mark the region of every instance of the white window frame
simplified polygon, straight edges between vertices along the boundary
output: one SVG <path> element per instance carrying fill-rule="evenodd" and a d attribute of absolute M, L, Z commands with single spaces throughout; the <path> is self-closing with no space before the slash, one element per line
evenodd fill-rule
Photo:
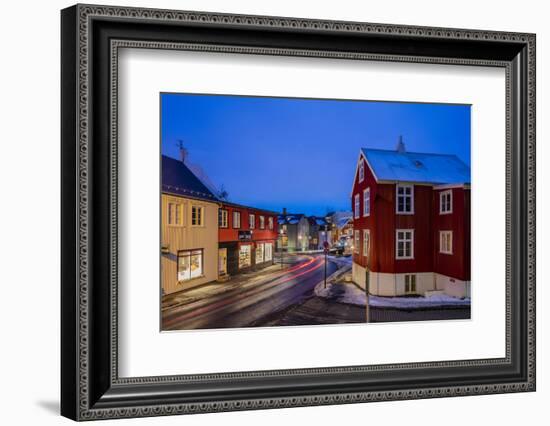
<path fill-rule="evenodd" d="M 451 255 L 453 254 L 453 231 L 451 230 L 445 230 L 443 231 L 439 231 L 439 253 Z M 447 235 L 448 237 L 448 248 L 447 245 Z"/>
<path fill-rule="evenodd" d="M 249 228 L 251 229 L 255 229 L 255 214 L 249 214 Z"/>
<path fill-rule="evenodd" d="M 226 209 L 220 209 L 221 219 L 219 226 L 221 228 L 228 228 L 228 210 Z"/>
<path fill-rule="evenodd" d="M 363 190 L 363 216 L 365 217 L 370 216 L 370 187 L 367 188 Z"/>
<path fill-rule="evenodd" d="M 370 231 L 369 229 L 365 229 L 364 231 L 363 229 L 363 256 L 367 257 L 369 253 L 370 245 Z"/>
<path fill-rule="evenodd" d="M 259 217 L 259 228 L 263 230 L 264 228 L 265 230 L 265 216 L 261 215 Z"/>
<path fill-rule="evenodd" d="M 448 190 L 442 191 L 441 191 L 439 195 L 439 211 L 440 215 L 449 214 L 453 213 L 453 193 L 451 189 Z M 449 210 L 444 209 L 445 204 L 444 201 L 444 197 L 448 195 L 449 197 L 449 206 L 450 204 Z"/>
<path fill-rule="evenodd" d="M 406 294 L 413 294 L 417 293 L 416 288 L 417 288 L 416 284 L 417 284 L 416 274 L 405 274 L 404 277 L 404 290 Z M 407 277 L 408 279 L 408 290 L 407 287 Z"/>
<path fill-rule="evenodd" d="M 360 210 L 360 205 L 359 194 L 355 194 L 354 199 L 354 218 L 356 219 L 360 217 L 360 213 L 359 208 Z"/>
<path fill-rule="evenodd" d="M 183 213 L 183 206 L 181 203 L 173 202 L 168 202 L 167 215 L 167 224 L 170 226 L 184 226 Z M 173 210 L 174 215 L 172 215 L 172 208 Z"/>
<path fill-rule="evenodd" d="M 273 230 L 274 228 L 274 222 L 273 217 L 269 217 L 268 220 L 268 226 L 269 230 Z"/>
<path fill-rule="evenodd" d="M 204 206 L 200 205 L 192 204 L 191 207 L 191 226 L 194 227 L 203 227 L 204 225 L 204 216 L 205 210 Z M 198 219 L 199 219 L 198 223 L 193 223 L 193 209 L 197 209 L 198 213 Z"/>
<path fill-rule="evenodd" d="M 414 215 L 414 185 L 410 184 L 397 184 L 396 187 L 396 201 L 395 208 L 396 214 L 405 215 Z M 400 211 L 399 208 L 399 197 L 410 197 L 411 203 L 410 202 L 411 210 L 409 211 Z M 399 193 L 399 189 L 402 188 L 410 188 L 411 192 L 409 196 L 405 194 L 401 195 Z"/>
<path fill-rule="evenodd" d="M 355 230 L 354 233 L 354 253 L 359 254 L 360 252 L 360 232 L 359 230 Z"/>
<path fill-rule="evenodd" d="M 364 162 L 361 158 L 359 166 L 359 183 L 363 181 L 365 176 L 365 169 Z"/>
<path fill-rule="evenodd" d="M 414 259 L 414 229 L 396 229 L 395 234 L 395 258 L 399 260 L 406 259 Z M 410 256 L 399 256 L 398 245 L 399 247 L 399 242 L 402 241 L 405 243 L 410 240 L 408 239 L 410 238 L 404 238 L 403 240 L 399 240 L 398 236 L 400 232 L 406 233 L 410 233 L 411 235 L 410 239 L 411 245 Z"/>
<path fill-rule="evenodd" d="M 237 210 L 235 210 L 233 211 L 232 220 L 232 227 L 233 229 L 237 229 L 241 228 L 241 212 Z M 238 218 L 238 221 L 235 219 Z"/>

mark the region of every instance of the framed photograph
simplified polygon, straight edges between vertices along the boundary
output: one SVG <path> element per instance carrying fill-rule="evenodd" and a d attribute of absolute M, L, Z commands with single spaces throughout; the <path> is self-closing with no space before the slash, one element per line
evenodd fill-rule
<path fill-rule="evenodd" d="M 115 7 L 77 5 L 61 11 L 62 47 L 62 372 L 61 413 L 76 420 L 151 416 L 529 391 L 535 391 L 535 35 L 502 32 Z"/>

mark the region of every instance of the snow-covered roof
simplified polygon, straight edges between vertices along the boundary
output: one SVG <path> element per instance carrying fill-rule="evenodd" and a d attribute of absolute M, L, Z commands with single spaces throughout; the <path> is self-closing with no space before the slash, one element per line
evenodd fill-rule
<path fill-rule="evenodd" d="M 403 152 L 392 150 L 387 150 L 364 148 L 360 149 L 367 160 L 377 180 L 442 184 L 451 184 L 453 183 L 470 184 L 470 168 L 455 155 L 433 154 L 429 153 Z"/>
<path fill-rule="evenodd" d="M 278 218 L 278 223 L 281 224 L 292 224 L 290 225 L 298 224 L 304 215 L 305 214 L 290 214 L 290 213 L 286 215 L 279 215 Z"/>

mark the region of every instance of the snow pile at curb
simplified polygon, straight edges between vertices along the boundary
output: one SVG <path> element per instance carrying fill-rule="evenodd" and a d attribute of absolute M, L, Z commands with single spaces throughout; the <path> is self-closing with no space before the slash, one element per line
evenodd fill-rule
<path fill-rule="evenodd" d="M 459 299 L 446 295 L 436 295 L 429 297 L 391 297 L 369 296 L 369 306 L 374 307 L 380 307 L 400 309 L 408 309 L 431 308 L 455 306 L 469 306 L 471 302 L 469 298 L 463 299 Z"/>
<path fill-rule="evenodd" d="M 316 285 L 314 292 L 316 296 L 328 299 L 337 303 L 349 304 L 362 306 L 366 306 L 366 297 L 365 293 L 353 284 L 336 284 L 328 283 L 326 288 L 324 288 L 324 283 L 322 282 Z"/>

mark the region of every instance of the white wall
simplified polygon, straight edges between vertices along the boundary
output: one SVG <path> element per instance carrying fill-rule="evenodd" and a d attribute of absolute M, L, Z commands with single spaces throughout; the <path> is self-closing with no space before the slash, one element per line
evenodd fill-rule
<path fill-rule="evenodd" d="M 59 9 L 71 5 L 66 1 L 47 1 L 5 2 L 2 8 L 2 60 L 0 86 L 1 123 L 0 128 L 0 175 L 2 202 L 0 212 L 0 264 L 2 348 L 0 365 L 2 412 L 2 424 L 69 424 L 57 415 L 59 387 L 59 35 Z M 526 423 L 544 424 L 545 406 L 550 398 L 550 376 L 548 344 L 550 340 L 549 292 L 546 285 L 550 280 L 549 248 L 544 242 L 550 236 L 548 222 L 541 219 L 550 216 L 547 187 L 550 182 L 550 168 L 542 166 L 550 160 L 548 124 L 543 123 L 550 113 L 548 86 L 550 30 L 542 1 L 526 0 L 521 2 L 464 0 L 443 5 L 440 1 L 406 0 L 382 2 L 350 1 L 281 0 L 260 2 L 249 0 L 203 0 L 115 1 L 103 0 L 103 4 L 123 4 L 136 6 L 335 19 L 407 24 L 534 32 L 538 33 L 538 130 L 538 242 L 538 393 L 523 394 L 292 409 L 193 416 L 106 422 L 101 424 L 170 424 L 209 425 L 302 424 L 315 419 L 316 424 L 331 425 L 344 421 L 391 425 L 406 422 L 410 425 L 456 425 L 475 424 L 482 418 L 490 418 L 492 424 L 511 425 Z M 28 223 L 34 223 L 35 241 L 34 247 L 25 246 L 19 230 Z"/>

